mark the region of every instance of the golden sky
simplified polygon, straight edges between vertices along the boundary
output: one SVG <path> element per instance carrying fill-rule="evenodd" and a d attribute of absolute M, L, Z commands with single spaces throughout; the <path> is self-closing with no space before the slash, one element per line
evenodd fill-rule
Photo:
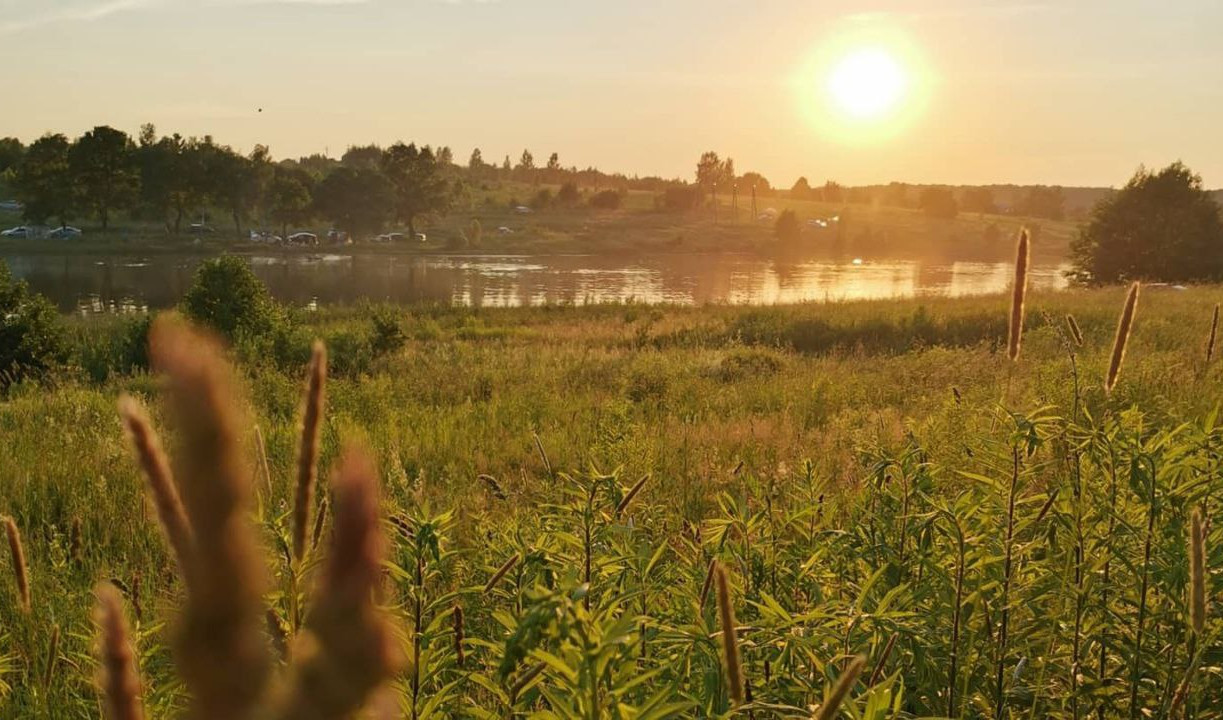
<path fill-rule="evenodd" d="M 1223 185 L 1223 62 L 1223 1 L 939 0 L 881 2 L 828 0 L 0 0 L 0 65 L 5 75 L 0 133 L 29 141 L 48 130 L 76 134 L 99 123 L 135 132 L 143 121 L 186 135 L 209 135 L 243 150 L 265 142 L 278 158 L 325 151 L 338 156 L 348 144 L 405 140 L 451 146 L 460 162 L 478 145 L 488 161 L 530 149 L 538 159 L 558 151 L 563 164 L 640 174 L 690 177 L 700 152 L 712 149 L 788 188 L 799 175 L 845 182 L 1045 183 L 1071 185 L 1121 185 L 1138 165 L 1159 166 L 1182 158 L 1213 187 Z"/>

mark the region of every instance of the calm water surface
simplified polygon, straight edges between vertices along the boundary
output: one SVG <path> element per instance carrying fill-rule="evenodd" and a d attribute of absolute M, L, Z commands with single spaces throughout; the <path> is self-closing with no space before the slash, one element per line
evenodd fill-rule
<path fill-rule="evenodd" d="M 836 257 L 791 260 L 732 254 L 659 254 L 626 258 L 586 255 L 514 256 L 408 256 L 320 254 L 267 254 L 246 257 L 254 270 L 279 300 L 299 305 L 349 303 L 364 299 L 401 302 L 435 302 L 482 306 L 504 306 L 608 302 L 765 304 L 936 296 L 963 296 L 1005 292 L 1013 271 L 1010 262 L 854 258 Z M 17 277 L 27 280 L 33 289 L 52 298 L 64 312 L 119 312 L 167 307 L 176 303 L 190 283 L 195 268 L 204 258 L 197 255 L 42 255 L 2 256 Z M 1031 277 L 1032 288 L 1063 289 L 1065 265 L 1035 263 Z"/>

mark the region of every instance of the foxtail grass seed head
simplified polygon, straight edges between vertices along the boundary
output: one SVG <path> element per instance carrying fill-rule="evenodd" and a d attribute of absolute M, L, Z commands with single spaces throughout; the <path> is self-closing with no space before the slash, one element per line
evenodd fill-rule
<path fill-rule="evenodd" d="M 20 533 L 14 520 L 9 516 L 4 519 L 5 530 L 9 546 L 12 568 L 17 590 L 18 606 L 24 612 L 29 613 L 31 608 L 31 593 L 28 569 Z"/>
<path fill-rule="evenodd" d="M 333 534 L 329 552 L 306 626 L 311 640 L 294 668 L 290 689 L 276 715 L 283 720 L 303 718 L 346 718 L 361 709 L 378 688 L 398 670 L 401 660 L 391 622 L 373 601 L 380 582 L 385 544 L 380 532 L 378 477 L 373 462 L 364 450 L 347 450 L 334 481 Z"/>
<path fill-rule="evenodd" d="M 1213 358 L 1217 336 L 1220 312 L 1220 304 L 1214 306 L 1211 326 L 1208 337 L 1206 352 L 1206 364 L 1209 365 Z"/>
<path fill-rule="evenodd" d="M 194 554 L 191 529 L 162 444 L 145 411 L 138 401 L 126 394 L 119 398 L 118 410 L 123 425 L 146 480 L 161 524 L 181 572 L 186 580 L 191 567 L 191 560 Z"/>
<path fill-rule="evenodd" d="M 856 683 L 865 666 L 866 660 L 864 656 L 856 656 L 839 678 L 828 695 L 825 701 L 814 715 L 814 720 L 833 720 L 837 715 L 839 709 Z"/>
<path fill-rule="evenodd" d="M 175 473 L 194 539 L 187 599 L 175 636 L 177 665 L 192 698 L 192 712 L 196 717 L 250 719 L 265 690 L 271 659 L 264 631 L 264 577 L 260 551 L 250 519 L 249 497 L 253 476 L 246 462 L 242 439 L 243 429 L 251 427 L 240 407 L 238 387 L 219 344 L 173 315 L 164 315 L 155 320 L 150 332 L 150 359 L 155 370 L 165 374 L 168 404 L 181 442 L 176 455 Z"/>
<path fill-rule="evenodd" d="M 718 564 L 714 571 L 722 640 L 724 664 L 730 697 L 737 704 L 742 704 L 744 700 L 744 685 L 737 638 L 737 626 L 734 614 L 729 577 L 724 567 Z"/>
<path fill-rule="evenodd" d="M 1075 345 L 1078 347 L 1082 347 L 1084 340 L 1081 329 L 1075 318 L 1072 314 L 1065 315 L 1067 328 Z"/>
<path fill-rule="evenodd" d="M 712 586 L 716 568 L 718 564 L 716 559 L 711 559 L 706 572 L 701 591 L 699 606 L 702 611 L 705 607 Z"/>
<path fill-rule="evenodd" d="M 507 573 L 516 565 L 519 560 L 519 555 L 515 554 L 506 560 L 490 578 L 484 587 L 483 592 L 486 594 L 492 591 Z"/>
<path fill-rule="evenodd" d="M 630 489 L 624 496 L 615 509 L 615 513 L 617 516 L 623 513 L 646 484 L 650 476 L 647 474 L 641 477 Z"/>
<path fill-rule="evenodd" d="M 293 558 L 299 563 L 303 558 L 307 545 L 314 486 L 316 482 L 320 429 L 323 411 L 327 362 L 326 351 L 322 341 L 315 341 L 312 356 L 308 372 L 298 458 L 293 517 Z"/>
<path fill-rule="evenodd" d="M 1205 568 L 1206 564 L 1205 541 L 1201 509 L 1195 508 L 1191 515 L 1189 531 L 1190 589 L 1189 608 L 1192 631 L 1201 638 L 1205 630 L 1206 608 Z"/>
<path fill-rule="evenodd" d="M 1139 282 L 1134 282 L 1130 287 L 1118 325 L 1114 341 L 1112 352 L 1105 383 L 1105 392 L 1110 394 L 1116 384 L 1124 358 L 1131 333 L 1136 311 L 1140 287 Z"/>
<path fill-rule="evenodd" d="M 100 634 L 99 648 L 100 670 L 100 681 L 107 717 L 111 720 L 140 720 L 143 716 L 141 697 L 141 686 L 137 666 L 130 642 L 127 622 L 123 614 L 121 601 L 118 591 L 108 584 L 101 584 L 97 590 L 98 605 L 96 613 Z"/>
<path fill-rule="evenodd" d="M 1008 356 L 1012 362 L 1019 358 L 1022 337 L 1028 279 L 1028 272 L 1030 252 L 1028 231 L 1025 227 L 1021 232 L 1018 240 L 1009 328 L 1008 345 Z"/>

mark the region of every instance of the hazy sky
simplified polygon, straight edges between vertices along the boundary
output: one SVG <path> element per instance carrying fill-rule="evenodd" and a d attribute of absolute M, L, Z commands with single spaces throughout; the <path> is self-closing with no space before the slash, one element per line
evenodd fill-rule
<path fill-rule="evenodd" d="M 204 135 L 245 150 L 263 141 L 278 158 L 327 150 L 337 156 L 348 144 L 405 140 L 450 145 L 461 163 L 477 145 L 489 161 L 530 148 L 538 160 L 558 151 L 563 164 L 640 174 L 689 177 L 701 151 L 714 149 L 788 187 L 800 173 L 818 181 L 998 182 L 1121 185 L 1139 164 L 1157 166 L 1182 158 L 1212 186 L 1223 185 L 1223 5 L 1219 0 L 909 0 L 183 0 L 0 0 L 0 72 L 4 73 L 0 133 L 30 141 L 49 129 L 74 135 L 98 123 L 136 132 L 141 122 L 154 122 L 162 132 Z M 888 132 L 855 129 L 833 119 L 824 99 L 828 60 L 865 42 L 894 52 L 912 82 Z"/>

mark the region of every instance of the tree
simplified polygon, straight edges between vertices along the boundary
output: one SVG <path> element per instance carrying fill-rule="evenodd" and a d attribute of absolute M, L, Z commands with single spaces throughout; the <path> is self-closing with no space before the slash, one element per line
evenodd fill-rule
<path fill-rule="evenodd" d="M 1029 189 L 1021 201 L 1018 208 L 1019 214 L 1030 217 L 1061 220 L 1065 217 L 1065 202 L 1064 193 L 1061 187 L 1035 186 Z"/>
<path fill-rule="evenodd" d="M 453 165 L 453 152 L 449 146 L 441 146 L 436 154 L 438 165 L 443 168 L 447 168 Z"/>
<path fill-rule="evenodd" d="M 578 204 L 581 198 L 577 185 L 572 182 L 566 182 L 560 188 L 556 196 L 556 200 L 557 204 L 563 207 L 572 207 Z"/>
<path fill-rule="evenodd" d="M 475 148 L 472 152 L 468 164 L 468 169 L 475 174 L 478 174 L 483 171 L 486 166 L 486 164 L 483 159 L 481 150 L 479 148 Z"/>
<path fill-rule="evenodd" d="M 382 172 L 394 187 L 394 209 L 396 217 L 407 224 L 411 233 L 416 234 L 415 221 L 421 216 L 444 213 L 449 209 L 451 197 L 447 183 L 441 174 L 438 162 L 429 146 L 418 149 L 415 144 L 406 145 L 398 143 L 385 150 L 381 163 Z"/>
<path fill-rule="evenodd" d="M 712 194 L 716 191 L 716 185 L 722 178 L 724 166 L 716 152 L 712 151 L 704 152 L 697 164 L 696 175 L 696 183 L 704 192 Z"/>
<path fill-rule="evenodd" d="M 0 138 L 0 173 L 3 173 L 11 168 L 17 168 L 25 153 L 25 148 L 19 139 L 12 137 Z"/>
<path fill-rule="evenodd" d="M 806 177 L 799 177 L 790 190 L 790 198 L 802 200 L 808 199 L 812 196 L 813 191 Z"/>
<path fill-rule="evenodd" d="M 396 200 L 395 186 L 378 169 L 341 167 L 326 176 L 319 184 L 315 194 L 315 204 L 320 213 L 332 221 L 339 228 L 357 237 L 376 233 L 393 214 Z"/>
<path fill-rule="evenodd" d="M 753 187 L 761 194 L 768 194 L 772 189 L 768 180 L 763 176 L 756 172 L 747 172 L 738 179 L 738 183 L 741 189 L 748 191 Z"/>
<path fill-rule="evenodd" d="M 979 187 L 965 190 L 960 200 L 961 207 L 964 211 L 991 214 L 996 213 L 997 209 L 992 190 L 987 187 Z"/>
<path fill-rule="evenodd" d="M 382 149 L 375 144 L 360 146 L 350 146 L 341 157 L 341 164 L 351 168 L 358 168 L 373 169 L 378 167 L 382 156 Z"/>
<path fill-rule="evenodd" d="M 953 219 L 958 213 L 958 204 L 951 189 L 945 186 L 924 186 L 921 192 L 919 202 L 919 207 L 927 216 L 942 219 Z"/>
<path fill-rule="evenodd" d="M 270 218 L 281 226 L 282 236 L 287 237 L 289 224 L 299 225 L 306 222 L 310 217 L 312 208 L 312 200 L 309 183 L 310 179 L 308 174 L 300 170 L 282 169 L 278 168 L 270 184 L 268 191 L 268 212 Z"/>
<path fill-rule="evenodd" d="M 233 221 L 236 235 L 241 236 L 243 222 L 262 203 L 272 171 L 266 146 L 257 145 L 250 157 L 245 157 L 228 147 L 209 145 L 206 160 L 208 176 L 212 182 L 210 195 L 215 202 L 228 210 Z"/>
<path fill-rule="evenodd" d="M 1089 222 L 1070 244 L 1076 275 L 1087 282 L 1104 283 L 1141 279 L 1173 282 L 1216 280 L 1223 278 L 1223 222 L 1220 218 L 1220 207 L 1203 188 L 1201 178 L 1179 161 L 1156 173 L 1140 168 L 1123 189 L 1098 203 Z"/>
<path fill-rule="evenodd" d="M 821 191 L 821 198 L 824 202 L 831 203 L 840 203 L 844 202 L 844 189 L 836 182 L 830 180 L 826 182 Z"/>
<path fill-rule="evenodd" d="M 609 189 L 594 194 L 590 199 L 589 204 L 594 208 L 604 210 L 618 210 L 622 204 L 623 196 L 619 191 Z"/>
<path fill-rule="evenodd" d="M 15 184 L 18 199 L 24 203 L 23 215 L 26 220 L 38 224 L 44 223 L 51 218 L 56 218 L 62 226 L 73 216 L 76 208 L 77 196 L 69 161 L 70 142 L 63 134 L 48 134 L 31 144 L 17 169 Z"/>
<path fill-rule="evenodd" d="M 550 156 L 546 166 L 549 171 L 559 171 L 561 168 L 559 161 L 559 154 L 554 151 Z"/>
<path fill-rule="evenodd" d="M 76 182 L 80 188 L 82 200 L 91 207 L 100 221 L 103 230 L 108 229 L 111 211 L 132 207 L 138 198 L 139 176 L 133 141 L 126 133 L 107 126 L 98 126 L 81 137 L 73 145 L 69 154 L 69 163 Z"/>

